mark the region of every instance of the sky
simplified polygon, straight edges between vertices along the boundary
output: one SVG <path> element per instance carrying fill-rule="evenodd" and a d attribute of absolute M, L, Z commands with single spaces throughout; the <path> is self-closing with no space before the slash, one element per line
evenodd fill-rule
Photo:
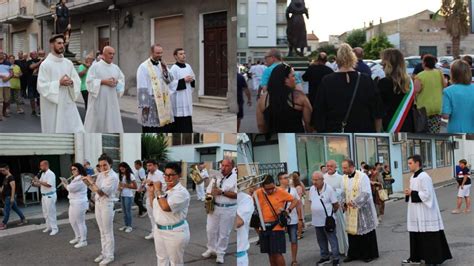
<path fill-rule="evenodd" d="M 363 27 L 365 21 L 367 26 L 372 19 L 375 24 L 379 24 L 380 17 L 385 22 L 412 15 L 427 9 L 435 12 L 440 8 L 441 0 L 305 0 L 306 6 L 309 10 L 309 15 L 310 19 L 306 21 L 306 27 L 308 33 L 314 32 L 321 41 L 327 41 L 329 35 L 338 35 L 350 30 Z"/>

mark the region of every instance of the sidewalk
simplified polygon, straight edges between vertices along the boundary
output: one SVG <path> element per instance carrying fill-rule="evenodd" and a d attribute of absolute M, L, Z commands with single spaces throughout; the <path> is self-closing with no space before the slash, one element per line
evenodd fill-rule
<path fill-rule="evenodd" d="M 236 114 L 229 112 L 220 112 L 200 107 L 195 107 L 194 105 L 192 118 L 193 120 L 193 128 L 194 132 L 200 133 L 215 132 L 227 132 L 232 133 L 236 132 Z M 120 98 L 120 107 L 122 116 L 133 119 L 137 120 L 137 101 L 136 96 L 132 95 L 125 95 Z M 84 108 L 84 102 L 81 95 L 76 101 L 77 105 Z"/>

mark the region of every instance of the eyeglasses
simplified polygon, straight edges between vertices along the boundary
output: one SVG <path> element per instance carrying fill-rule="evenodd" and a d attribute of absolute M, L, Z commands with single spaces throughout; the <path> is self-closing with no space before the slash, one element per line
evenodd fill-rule
<path fill-rule="evenodd" d="M 170 178 L 174 176 L 175 176 L 179 175 L 175 173 L 173 174 L 164 174 L 162 175 L 166 178 Z"/>

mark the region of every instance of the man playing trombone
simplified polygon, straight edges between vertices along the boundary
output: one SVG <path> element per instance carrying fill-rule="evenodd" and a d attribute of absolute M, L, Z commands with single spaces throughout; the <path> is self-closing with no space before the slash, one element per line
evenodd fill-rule
<path fill-rule="evenodd" d="M 163 193 L 163 185 L 160 181 L 149 183 L 147 188 L 148 198 L 152 202 L 151 206 L 156 227 L 154 231 L 155 247 L 157 259 L 157 265 L 161 266 L 176 265 L 184 265 L 184 251 L 189 241 L 190 237 L 189 226 L 186 220 L 190 199 L 189 193 L 185 187 L 181 185 L 180 181 L 182 168 L 176 163 L 168 163 L 165 167 L 164 178 L 166 185 L 166 189 Z"/>
<path fill-rule="evenodd" d="M 56 212 L 56 203 L 57 199 L 56 188 L 56 177 L 54 173 L 49 169 L 49 162 L 45 160 L 40 162 L 40 171 L 41 175 L 39 181 L 37 177 L 35 177 L 32 182 L 32 186 L 39 187 L 41 192 L 42 198 L 41 200 L 43 216 L 45 218 L 46 228 L 42 231 L 45 233 L 51 231 L 50 235 L 53 236 L 57 234 L 59 230 L 58 231 Z"/>
<path fill-rule="evenodd" d="M 208 258 L 216 254 L 216 263 L 224 264 L 224 256 L 227 249 L 230 234 L 232 230 L 236 215 L 237 205 L 237 175 L 232 172 L 234 165 L 233 161 L 229 159 L 224 159 L 221 163 L 221 170 L 222 176 L 212 178 L 212 180 L 207 188 L 207 193 L 211 195 L 214 199 L 214 211 L 207 214 L 207 226 L 206 228 L 208 241 L 207 246 L 207 250 L 201 255 L 205 258 Z"/>

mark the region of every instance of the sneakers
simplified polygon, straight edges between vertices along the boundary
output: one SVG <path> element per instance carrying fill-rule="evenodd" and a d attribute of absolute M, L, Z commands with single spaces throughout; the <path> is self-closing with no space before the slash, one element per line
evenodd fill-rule
<path fill-rule="evenodd" d="M 2 223 L 0 223 L 0 230 L 4 230 L 7 229 L 7 225 Z"/>
<path fill-rule="evenodd" d="M 79 243 L 79 238 L 75 238 L 69 241 L 70 244 L 75 244 Z"/>
<path fill-rule="evenodd" d="M 138 216 L 142 218 L 143 218 L 149 215 L 147 214 L 149 213 L 145 212 L 142 214 Z"/>
<path fill-rule="evenodd" d="M 153 233 L 153 232 L 148 235 L 144 237 L 146 238 L 144 239 L 149 240 L 154 238 Z"/>
<path fill-rule="evenodd" d="M 102 261 L 104 259 L 103 255 L 99 255 L 98 257 L 94 259 L 94 262 L 98 263 Z"/>
<path fill-rule="evenodd" d="M 50 231 L 50 229 L 48 228 L 45 229 L 41 232 L 46 233 Z"/>
<path fill-rule="evenodd" d="M 333 260 L 332 263 L 333 266 L 339 266 L 340 264 L 339 265 L 339 260 Z"/>
<path fill-rule="evenodd" d="M 98 264 L 101 265 L 107 265 L 115 260 L 112 258 L 107 258 L 103 260 Z"/>
<path fill-rule="evenodd" d="M 217 254 L 213 251 L 209 249 L 207 250 L 203 253 L 202 252 L 202 257 L 207 258 L 211 257 L 212 256 Z"/>
<path fill-rule="evenodd" d="M 24 110 L 20 108 L 20 109 L 17 110 L 17 114 L 24 114 Z"/>
<path fill-rule="evenodd" d="M 119 228 L 119 231 L 123 231 L 128 228 L 127 227 L 127 226 L 123 226 Z"/>
<path fill-rule="evenodd" d="M 216 262 L 218 264 L 224 264 L 224 255 L 217 255 Z"/>
<path fill-rule="evenodd" d="M 87 241 L 82 241 L 73 246 L 76 248 L 80 248 L 88 246 L 87 245 Z"/>
<path fill-rule="evenodd" d="M 330 261 L 330 259 L 328 258 L 321 258 L 317 263 L 317 265 L 321 265 L 325 264 L 325 263 Z"/>
<path fill-rule="evenodd" d="M 28 223 L 27 219 L 24 219 L 20 221 L 17 225 L 19 226 L 24 225 Z"/>
<path fill-rule="evenodd" d="M 48 235 L 52 236 L 56 235 L 58 232 L 58 230 L 52 230 L 50 234 Z"/>
<path fill-rule="evenodd" d="M 127 227 L 125 230 L 126 233 L 128 233 L 132 232 L 133 228 L 132 230 L 132 227 Z"/>
<path fill-rule="evenodd" d="M 460 214 L 462 211 L 459 209 L 455 209 L 450 213 L 455 214 Z"/>

